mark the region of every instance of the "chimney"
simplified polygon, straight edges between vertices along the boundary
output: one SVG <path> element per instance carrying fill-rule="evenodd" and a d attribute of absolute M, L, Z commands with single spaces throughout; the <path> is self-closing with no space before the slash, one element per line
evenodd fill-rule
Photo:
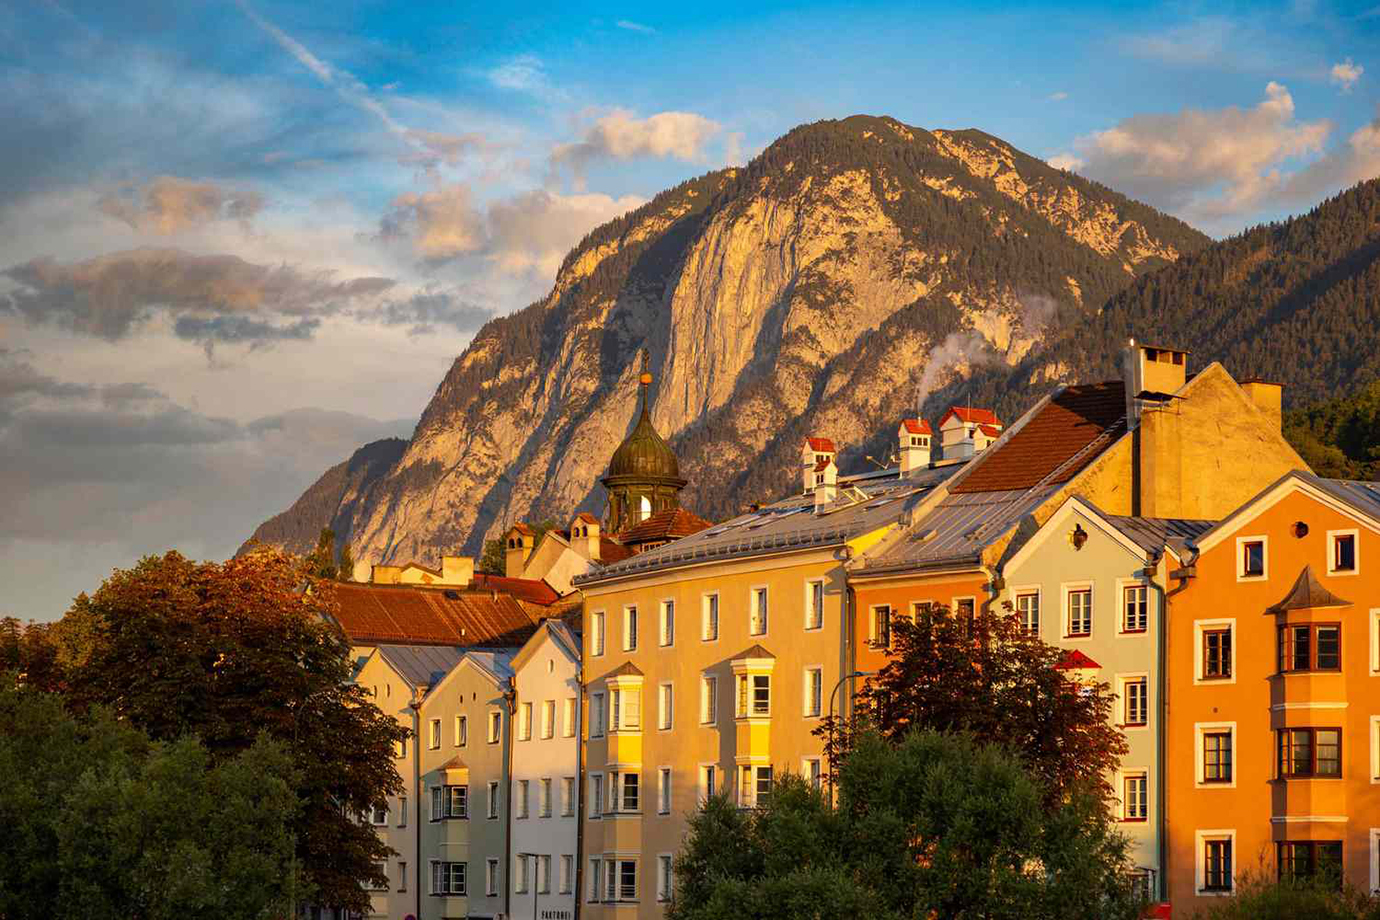
<path fill-rule="evenodd" d="M 814 488 L 815 510 L 817 514 L 822 512 L 824 508 L 833 503 L 837 494 L 837 475 L 838 471 L 832 455 L 828 459 L 819 461 L 816 466 L 817 483 Z"/>
<path fill-rule="evenodd" d="M 472 582 L 474 573 L 474 557 L 454 556 L 442 556 L 442 578 L 441 583 L 448 586 L 466 587 Z"/>
<path fill-rule="evenodd" d="M 991 409 L 953 406 L 941 418 L 939 423 L 943 460 L 971 457 L 983 450 L 1000 437 L 1003 425 Z"/>
<path fill-rule="evenodd" d="M 927 420 L 908 418 L 902 420 L 898 433 L 900 473 L 903 477 L 915 470 L 927 467 L 930 463 L 932 430 Z"/>
<path fill-rule="evenodd" d="M 1265 381 L 1259 378 L 1247 378 L 1239 384 L 1258 409 L 1270 419 L 1275 429 L 1280 430 L 1282 426 L 1282 385 Z"/>
<path fill-rule="evenodd" d="M 376 564 L 371 566 L 370 575 L 370 582 L 374 584 L 399 584 L 402 567 L 389 565 Z"/>
<path fill-rule="evenodd" d="M 518 578 L 522 577 L 525 565 L 534 548 L 535 540 L 535 533 L 526 524 L 518 523 L 509 530 L 505 538 L 506 547 L 505 552 L 505 577 Z"/>
<path fill-rule="evenodd" d="M 569 529 L 570 536 L 569 541 L 571 547 L 584 558 L 597 563 L 600 559 L 601 532 L 599 523 L 591 514 L 581 513 L 572 520 Z"/>
<path fill-rule="evenodd" d="M 1132 338 L 1123 353 L 1123 372 L 1128 430 L 1137 427 L 1144 407 L 1164 404 L 1185 384 L 1187 351 L 1158 346 L 1139 344 Z"/>
<path fill-rule="evenodd" d="M 815 437 L 807 437 L 802 451 L 803 489 L 805 494 L 811 493 L 822 481 L 823 464 L 833 462 L 836 455 L 836 449 L 833 441 L 829 438 Z"/>

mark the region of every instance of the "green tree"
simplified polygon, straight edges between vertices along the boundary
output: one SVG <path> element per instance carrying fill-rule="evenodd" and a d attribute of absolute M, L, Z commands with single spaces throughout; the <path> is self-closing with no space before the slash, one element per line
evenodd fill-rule
<path fill-rule="evenodd" d="M 795 775 L 782 778 L 763 807 L 741 811 L 723 797 L 712 799 L 691 817 L 689 832 L 676 861 L 676 889 L 669 920 L 727 920 L 731 918 L 859 917 L 1026 918 L 1113 920 L 1137 917 L 1142 907 L 1127 878 L 1126 844 L 1106 818 L 1097 795 L 1074 787 L 1056 807 L 1044 807 L 1049 794 L 1017 757 L 995 745 L 978 744 L 966 736 L 915 731 L 897 744 L 865 730 L 836 770 L 837 809 L 830 809 L 828 798 Z"/>
<path fill-rule="evenodd" d="M 329 527 L 323 527 L 318 537 L 317 545 L 304 559 L 304 566 L 307 572 L 316 578 L 325 579 L 336 579 L 340 571 L 336 561 L 336 539 L 334 531 Z"/>
<path fill-rule="evenodd" d="M 92 596 L 82 595 L 55 629 L 69 706 L 79 713 L 99 703 L 158 742 L 196 734 L 217 763 L 251 749 L 262 731 L 287 746 L 299 771 L 296 791 L 304 808 L 294 827 L 299 861 L 322 903 L 365 913 L 369 902 L 361 882 L 385 883 L 376 866 L 391 853 L 371 827 L 355 818 L 403 790 L 392 759 L 394 747 L 408 732 L 372 703 L 363 689 L 352 684 L 353 668 L 348 642 L 327 621 L 334 608 L 332 580 L 304 579 L 299 559 L 265 549 L 222 563 L 194 563 L 175 553 L 145 559 L 132 569 L 116 571 Z"/>
<path fill-rule="evenodd" d="M 1113 701 L 1106 683 L 1074 689 L 1057 666 L 1067 652 L 1021 633 L 1016 617 L 1003 610 L 979 612 L 971 621 L 951 614 L 947 607 L 937 606 L 917 613 L 915 622 L 899 617 L 891 626 L 893 658 L 860 692 L 860 707 L 886 738 L 898 743 L 916 729 L 969 733 L 1018 753 L 1054 800 L 1060 800 L 1075 786 L 1100 790 L 1104 797 L 1112 793 L 1107 779 L 1127 750 L 1125 739 L 1112 724 Z M 839 718 L 820 729 L 833 747 L 848 748 L 848 726 Z"/>
<path fill-rule="evenodd" d="M 0 916 L 12 920 L 132 916 L 152 920 L 207 916 L 253 920 L 286 915 L 293 873 L 293 827 L 299 807 L 294 766 L 285 747 L 262 737 L 241 753 L 217 763 L 194 737 L 157 743 L 98 708 L 79 720 L 67 713 L 58 697 L 14 685 L 12 672 L 8 681 L 0 678 L 0 814 L 7 831 L 0 839 Z"/>
<path fill-rule="evenodd" d="M 57 690 L 61 688 L 61 673 L 57 663 L 57 650 L 54 642 L 52 624 L 32 622 L 24 623 L 15 618 L 7 616 L 0 619 L 0 672 L 11 671 L 18 682 L 26 686 L 46 690 Z"/>
<path fill-rule="evenodd" d="M 1247 874 L 1239 880 L 1231 897 L 1218 899 L 1208 907 L 1195 913 L 1196 920 L 1380 920 L 1380 898 L 1357 890 L 1349 886 L 1338 887 L 1333 879 L 1277 880 L 1268 876 Z"/>
<path fill-rule="evenodd" d="M 340 560 L 337 577 L 339 581 L 346 582 L 352 582 L 354 579 L 354 574 L 355 562 L 351 548 L 348 542 L 345 542 L 340 551 Z"/>

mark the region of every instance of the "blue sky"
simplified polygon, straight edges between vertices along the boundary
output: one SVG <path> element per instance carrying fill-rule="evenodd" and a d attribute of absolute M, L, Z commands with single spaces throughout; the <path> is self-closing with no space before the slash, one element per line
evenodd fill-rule
<path fill-rule="evenodd" d="M 260 521 L 364 439 L 408 431 L 445 371 L 484 320 L 542 297 L 563 254 L 587 231 L 686 177 L 745 161 L 797 123 L 868 112 L 926 128 L 977 128 L 1164 209 L 1217 236 L 1300 210 L 1380 170 L 1380 7 L 1374 4 L 992 4 L 715 4 L 635 5 L 318 2 L 89 2 L 34 0 L 0 6 L 0 84 L 7 141 L 0 149 L 0 506 L 0 567 L 33 573 L 8 601 L 14 614 L 50 619 L 112 567 L 173 545 L 194 556 L 225 556 Z"/>

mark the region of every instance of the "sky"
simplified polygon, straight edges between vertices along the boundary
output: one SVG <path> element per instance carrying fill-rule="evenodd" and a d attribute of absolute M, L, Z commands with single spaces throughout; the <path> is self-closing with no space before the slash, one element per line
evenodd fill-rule
<path fill-rule="evenodd" d="M 1170 212 L 1217 237 L 1301 211 L 1380 170 L 1380 2 L 1262 4 L 854 4 L 800 3 L 619 5 L 240 0 L 22 0 L 0 5 L 0 467 L 0 615 L 53 620 L 116 568 L 172 547 L 194 558 L 221 559 L 353 448 L 378 437 L 407 436 L 447 369 L 483 323 L 543 297 L 564 254 L 588 231 L 691 175 L 745 162 L 796 124 L 860 113 L 888 115 L 920 128 L 976 128 Z"/>

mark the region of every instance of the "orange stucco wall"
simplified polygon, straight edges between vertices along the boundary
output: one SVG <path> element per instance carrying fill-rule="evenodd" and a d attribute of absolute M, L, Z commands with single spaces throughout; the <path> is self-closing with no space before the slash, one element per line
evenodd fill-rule
<path fill-rule="evenodd" d="M 853 581 L 855 612 L 853 627 L 852 646 L 856 669 L 873 672 L 885 666 L 889 658 L 888 650 L 874 645 L 871 640 L 872 611 L 875 606 L 888 605 L 895 615 L 909 613 L 914 603 L 925 602 L 944 605 L 952 609 L 956 598 L 970 597 L 975 599 L 975 611 L 990 599 L 986 587 L 990 578 L 980 572 L 947 575 L 907 575 L 883 581 Z"/>
<path fill-rule="evenodd" d="M 1176 916 L 1188 916 L 1210 901 L 1198 891 L 1199 832 L 1233 829 L 1237 885 L 1245 873 L 1276 876 L 1275 842 L 1286 840 L 1342 841 L 1345 874 L 1350 882 L 1369 892 L 1373 883 L 1373 833 L 1380 825 L 1380 765 L 1374 762 L 1377 729 L 1371 719 L 1380 714 L 1380 677 L 1374 669 L 1376 608 L 1380 608 L 1380 538 L 1351 516 L 1307 494 L 1292 490 L 1272 506 L 1233 525 L 1225 538 L 1199 555 L 1195 577 L 1169 599 L 1167 786 L 1170 896 Z M 1342 729 L 1342 778 L 1277 779 L 1276 729 L 1308 726 Z M 1278 674 L 1277 628 L 1294 623 L 1341 623 L 1341 673 Z M 1200 786 L 1196 727 L 1199 723 L 1235 723 L 1234 787 Z M 1198 622 L 1233 620 L 1234 676 L 1231 683 L 1200 679 Z M 1306 564 L 1329 591 L 1352 603 L 1344 608 L 1265 613 L 1288 594 Z M 1359 572 L 1351 575 L 1328 575 L 1329 530 L 1358 530 Z M 1238 538 L 1257 536 L 1267 540 L 1266 574 L 1260 581 L 1237 580 Z M 1305 522 L 1308 535 L 1294 536 L 1293 524 Z"/>

